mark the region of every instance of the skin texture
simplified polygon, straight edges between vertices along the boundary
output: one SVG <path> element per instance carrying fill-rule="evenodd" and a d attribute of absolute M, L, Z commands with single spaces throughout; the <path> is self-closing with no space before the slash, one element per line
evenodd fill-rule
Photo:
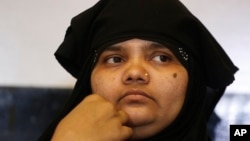
<path fill-rule="evenodd" d="M 184 103 L 188 81 L 188 74 L 186 70 L 171 51 L 159 43 L 138 39 L 131 39 L 126 41 L 115 44 L 105 49 L 100 56 L 92 72 L 91 78 L 92 94 L 89 95 L 62 120 L 57 127 L 52 140 L 59 141 L 69 140 L 74 141 L 88 140 L 95 141 L 101 140 L 106 141 L 138 140 L 153 136 L 171 124 L 178 115 Z"/>

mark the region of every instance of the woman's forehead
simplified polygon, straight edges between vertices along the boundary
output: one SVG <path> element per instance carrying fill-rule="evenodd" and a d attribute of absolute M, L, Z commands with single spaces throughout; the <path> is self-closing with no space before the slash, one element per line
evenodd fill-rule
<path fill-rule="evenodd" d="M 153 41 L 146 40 L 140 39 L 131 39 L 117 43 L 111 45 L 106 47 L 104 50 L 105 51 L 121 51 L 126 49 L 130 47 L 131 48 L 139 48 L 139 47 L 144 50 L 158 50 L 163 49 L 161 50 L 166 50 L 170 51 L 168 47 L 160 43 Z"/>

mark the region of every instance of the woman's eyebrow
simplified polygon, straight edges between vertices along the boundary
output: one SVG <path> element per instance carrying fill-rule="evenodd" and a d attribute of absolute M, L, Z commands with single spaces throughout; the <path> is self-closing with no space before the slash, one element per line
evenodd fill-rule
<path fill-rule="evenodd" d="M 106 51 L 122 51 L 123 49 L 124 48 L 120 45 L 111 45 L 113 46 L 109 46 L 105 49 L 103 50 Z"/>
<path fill-rule="evenodd" d="M 162 49 L 168 49 L 166 46 L 156 42 L 153 42 L 149 44 L 149 45 L 145 48 L 149 50 Z"/>

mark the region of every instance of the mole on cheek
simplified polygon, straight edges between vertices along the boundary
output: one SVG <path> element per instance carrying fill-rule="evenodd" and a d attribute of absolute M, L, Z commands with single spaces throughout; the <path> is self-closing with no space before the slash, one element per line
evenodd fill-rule
<path fill-rule="evenodd" d="M 177 73 L 174 73 L 173 76 L 175 79 L 177 77 Z"/>

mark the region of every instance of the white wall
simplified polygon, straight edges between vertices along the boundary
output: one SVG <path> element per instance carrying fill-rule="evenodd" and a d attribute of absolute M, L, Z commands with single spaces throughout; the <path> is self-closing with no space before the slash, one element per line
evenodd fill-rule
<path fill-rule="evenodd" d="M 55 87 L 70 87 L 74 85 L 75 80 L 67 73 L 62 68 L 55 59 L 53 54 L 63 39 L 65 34 L 66 29 L 70 23 L 70 19 L 74 16 L 90 6 L 97 0 L 40 0 L 42 1 L 26 0 L 19 1 L 15 0 L 1 0 L 0 9 L 0 81 L 0 85 L 14 86 Z"/>
<path fill-rule="evenodd" d="M 15 86 L 53 87 L 72 87 L 75 81 L 69 74 L 65 72 L 52 55 L 62 41 L 67 27 L 68 27 L 71 18 L 94 4 L 98 0 L 44 0 L 40 1 L 28 0 L 16 1 L 18 0 L 1 0 L 0 9 L 0 85 Z M 207 27 L 221 44 L 232 59 L 241 69 L 237 74 L 235 83 L 229 87 L 228 91 L 243 93 L 250 93 L 250 87 L 248 86 L 250 83 L 250 69 L 248 61 L 249 59 L 250 47 L 250 0 L 181 0 Z"/>

